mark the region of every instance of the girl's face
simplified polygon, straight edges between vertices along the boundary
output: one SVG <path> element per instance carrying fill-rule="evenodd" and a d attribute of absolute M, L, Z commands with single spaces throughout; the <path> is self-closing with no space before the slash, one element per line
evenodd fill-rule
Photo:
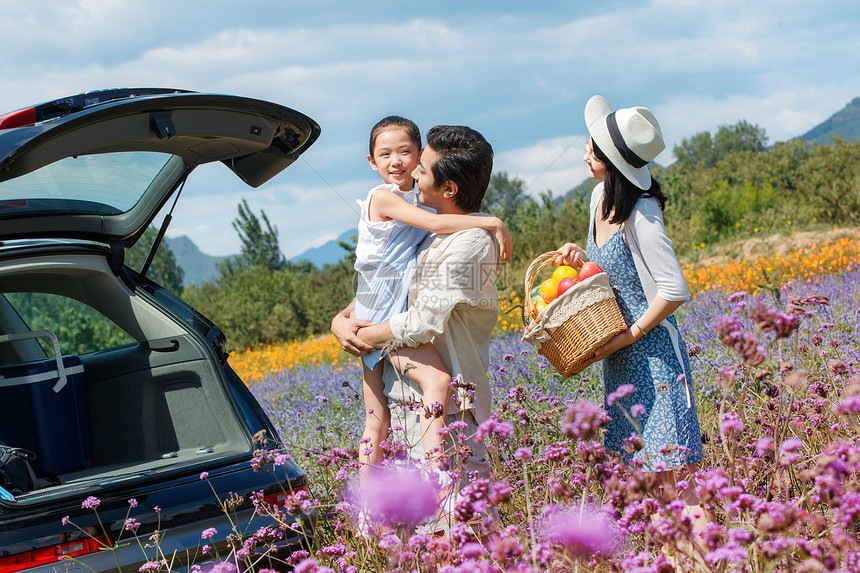
<path fill-rule="evenodd" d="M 419 148 L 409 136 L 408 132 L 402 127 L 396 126 L 385 129 L 377 135 L 374 145 L 372 156 L 367 156 L 370 166 L 379 173 L 385 183 L 397 184 L 401 191 L 406 191 L 412 189 L 414 182 L 412 174 L 418 163 Z"/>
<path fill-rule="evenodd" d="M 593 143 L 591 137 L 589 137 L 586 147 L 586 152 L 583 159 L 587 164 L 589 168 L 589 176 L 593 179 L 602 181 L 605 178 L 606 168 L 605 164 L 596 157 L 593 150 Z"/>

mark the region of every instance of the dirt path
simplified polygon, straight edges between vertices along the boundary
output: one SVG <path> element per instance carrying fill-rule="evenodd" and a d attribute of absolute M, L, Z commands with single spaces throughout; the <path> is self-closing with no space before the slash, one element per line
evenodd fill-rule
<path fill-rule="evenodd" d="M 754 259 L 779 253 L 782 255 L 795 248 L 804 247 L 846 237 L 860 238 L 860 227 L 844 228 L 799 232 L 792 234 L 774 234 L 764 237 L 755 237 L 723 247 L 720 254 L 698 260 L 696 264 L 705 266 L 725 262 L 726 258 L 735 260 L 740 259 Z"/>

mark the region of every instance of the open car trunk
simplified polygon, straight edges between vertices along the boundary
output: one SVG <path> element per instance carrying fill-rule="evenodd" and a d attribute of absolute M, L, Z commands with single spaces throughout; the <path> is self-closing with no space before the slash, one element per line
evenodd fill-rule
<path fill-rule="evenodd" d="M 80 247 L 41 256 L 0 261 L 0 360 L 0 443 L 34 452 L 36 457 L 31 462 L 37 481 L 15 494 L 19 502 L 123 481 L 164 471 L 200 465 L 212 468 L 220 459 L 242 454 L 247 457 L 252 448 L 249 431 L 231 397 L 224 375 L 205 340 L 160 306 L 140 288 L 135 289 L 111 270 L 105 247 Z M 64 361 L 61 369 L 52 353 L 54 331 L 66 328 L 112 329 L 117 334 L 100 338 L 111 342 L 103 347 L 59 348 Z M 64 309 L 56 318 L 56 325 L 28 324 L 28 314 L 37 305 L 55 305 Z"/>

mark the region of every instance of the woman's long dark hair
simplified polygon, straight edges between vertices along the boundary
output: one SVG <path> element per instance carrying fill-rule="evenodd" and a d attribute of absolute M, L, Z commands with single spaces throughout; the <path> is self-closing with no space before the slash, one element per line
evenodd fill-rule
<path fill-rule="evenodd" d="M 664 209 L 667 198 L 663 192 L 659 183 L 651 175 L 651 187 L 647 190 L 642 190 L 631 182 L 614 166 L 592 138 L 592 147 L 594 156 L 606 166 L 604 181 L 604 191 L 601 214 L 601 219 L 613 224 L 620 224 L 628 219 L 637 200 L 641 197 L 654 197 L 658 202 L 661 210 Z"/>

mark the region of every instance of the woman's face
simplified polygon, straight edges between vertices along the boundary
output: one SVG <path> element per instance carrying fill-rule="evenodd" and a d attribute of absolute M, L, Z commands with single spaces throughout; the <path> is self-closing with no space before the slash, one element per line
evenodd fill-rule
<path fill-rule="evenodd" d="M 605 164 L 596 157 L 593 150 L 593 145 L 592 138 L 589 137 L 586 147 L 586 152 L 583 159 L 587 164 L 589 168 L 589 176 L 593 179 L 602 181 L 605 178 L 606 168 Z"/>

